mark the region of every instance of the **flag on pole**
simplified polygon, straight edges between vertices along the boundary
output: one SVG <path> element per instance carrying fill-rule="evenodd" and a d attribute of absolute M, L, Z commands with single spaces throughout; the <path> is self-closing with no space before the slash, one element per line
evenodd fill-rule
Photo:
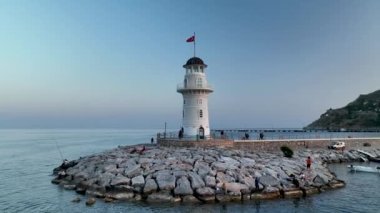
<path fill-rule="evenodd" d="M 188 42 L 194 42 L 195 40 L 195 35 L 194 35 L 190 37 L 185 41 Z"/>

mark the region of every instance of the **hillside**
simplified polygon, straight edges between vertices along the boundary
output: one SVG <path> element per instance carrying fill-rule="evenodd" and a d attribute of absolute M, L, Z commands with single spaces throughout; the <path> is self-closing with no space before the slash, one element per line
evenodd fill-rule
<path fill-rule="evenodd" d="M 321 115 L 319 119 L 315 121 L 306 127 L 306 129 L 321 129 L 338 130 L 343 128 L 349 130 L 376 130 L 380 129 L 380 90 L 365 95 L 361 95 L 354 101 L 350 103 L 346 106 L 342 108 L 335 109 L 331 109 L 331 108 Z"/>

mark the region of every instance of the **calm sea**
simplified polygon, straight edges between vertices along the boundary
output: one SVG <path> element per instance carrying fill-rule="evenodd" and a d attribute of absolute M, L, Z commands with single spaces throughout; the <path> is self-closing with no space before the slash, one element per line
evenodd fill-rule
<path fill-rule="evenodd" d="M 64 158 L 72 159 L 114 148 L 120 145 L 129 145 L 150 142 L 150 138 L 154 136 L 157 130 L 100 130 L 0 130 L 0 212 L 127 212 L 252 212 L 366 212 L 380 212 L 380 175 L 368 173 L 348 173 L 346 165 L 342 164 L 331 165 L 331 169 L 342 179 L 347 182 L 347 187 L 334 191 L 330 191 L 310 197 L 298 199 L 286 199 L 271 201 L 219 204 L 182 205 L 178 204 L 147 204 L 143 202 L 113 203 L 114 204 L 105 203 L 99 200 L 93 207 L 86 207 L 83 201 L 79 203 L 72 203 L 71 200 L 78 196 L 75 192 L 64 190 L 50 183 L 52 169 L 61 163 L 60 150 Z M 368 164 L 372 166 L 380 166 L 373 164 Z"/>

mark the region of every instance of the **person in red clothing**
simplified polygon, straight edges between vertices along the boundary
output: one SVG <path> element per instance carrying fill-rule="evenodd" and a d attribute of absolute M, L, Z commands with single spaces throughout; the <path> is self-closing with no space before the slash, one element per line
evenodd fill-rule
<path fill-rule="evenodd" d="M 309 155 L 306 161 L 307 167 L 307 169 L 310 169 L 312 161 L 310 156 Z"/>

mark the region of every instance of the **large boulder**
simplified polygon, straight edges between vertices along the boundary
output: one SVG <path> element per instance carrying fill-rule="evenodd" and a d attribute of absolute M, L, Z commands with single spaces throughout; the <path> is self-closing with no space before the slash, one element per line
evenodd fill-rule
<path fill-rule="evenodd" d="M 147 197 L 147 201 L 150 202 L 176 202 L 176 199 L 169 193 L 171 192 L 166 191 L 162 191 L 160 192 L 156 192 L 151 194 Z"/>
<path fill-rule="evenodd" d="M 255 181 L 253 177 L 251 176 L 246 176 L 242 179 L 241 183 L 245 184 L 250 190 L 255 189 Z"/>
<path fill-rule="evenodd" d="M 197 189 L 203 187 L 205 187 L 205 184 L 201 177 L 197 174 L 193 172 L 191 172 L 190 171 L 189 176 L 191 183 L 191 185 L 193 189 Z"/>
<path fill-rule="evenodd" d="M 159 174 L 156 178 L 157 183 L 160 190 L 167 190 L 169 191 L 175 188 L 175 180 L 176 180 L 174 175 L 168 174 Z"/>
<path fill-rule="evenodd" d="M 122 175 L 118 175 L 114 177 L 113 177 L 110 183 L 111 186 L 122 185 L 129 185 L 130 183 L 130 179 Z"/>
<path fill-rule="evenodd" d="M 144 177 L 142 175 L 138 175 L 140 176 L 137 176 L 133 178 L 132 179 L 132 186 L 135 187 L 143 187 L 145 183 Z"/>
<path fill-rule="evenodd" d="M 194 196 L 192 195 L 187 195 L 182 198 L 182 202 L 187 203 L 198 203 L 201 201 Z"/>
<path fill-rule="evenodd" d="M 187 195 L 192 195 L 193 193 L 193 191 L 190 185 L 190 183 L 187 177 L 182 176 L 182 177 L 177 180 L 177 186 L 174 190 L 174 194 L 177 195 L 182 195 L 180 196 Z"/>
<path fill-rule="evenodd" d="M 203 177 L 212 172 L 212 170 L 208 165 L 208 163 L 201 161 L 197 161 L 194 166 L 195 172 L 196 170 L 198 174 L 202 177 Z"/>
<path fill-rule="evenodd" d="M 216 178 L 216 182 L 219 183 L 224 184 L 222 183 L 231 182 L 235 182 L 235 179 L 234 178 L 230 176 L 225 174 L 226 173 L 221 172 L 217 172 Z"/>
<path fill-rule="evenodd" d="M 131 165 L 126 168 L 124 172 L 124 173 L 128 178 L 132 178 L 142 174 L 142 171 L 140 166 L 139 164 L 135 165 L 137 164 L 133 165 Z"/>
<path fill-rule="evenodd" d="M 279 185 L 279 181 L 275 178 L 273 176 L 267 175 L 265 175 L 260 178 L 260 183 L 261 183 L 266 186 L 277 186 Z"/>
<path fill-rule="evenodd" d="M 188 174 L 188 172 L 186 171 L 179 170 L 177 171 L 173 171 L 173 175 L 177 178 L 180 177 L 189 175 Z"/>
<path fill-rule="evenodd" d="M 196 191 L 196 192 L 198 199 L 203 200 L 201 201 L 207 202 L 214 201 L 215 199 L 215 190 L 211 189 L 213 188 L 208 187 L 204 187 L 202 188 L 198 188 Z"/>
<path fill-rule="evenodd" d="M 215 187 L 216 185 L 216 181 L 215 177 L 211 176 L 205 176 L 205 185 L 209 187 Z"/>
<path fill-rule="evenodd" d="M 254 167 L 254 166 L 256 162 L 254 159 L 244 157 L 240 159 L 242 169 L 244 167 Z"/>
<path fill-rule="evenodd" d="M 158 187 L 155 181 L 156 180 L 150 179 L 152 178 L 147 178 L 146 181 L 145 185 L 143 190 L 144 194 L 148 194 L 154 192 L 156 192 Z"/>
<path fill-rule="evenodd" d="M 106 197 L 118 200 L 128 200 L 133 198 L 134 197 L 134 193 L 132 192 L 115 192 L 111 193 L 108 193 L 107 192 Z"/>
<path fill-rule="evenodd" d="M 215 162 L 211 164 L 212 168 L 217 171 L 219 172 L 223 172 L 228 169 L 233 170 L 235 170 L 239 168 L 233 164 L 224 163 L 220 162 Z"/>

